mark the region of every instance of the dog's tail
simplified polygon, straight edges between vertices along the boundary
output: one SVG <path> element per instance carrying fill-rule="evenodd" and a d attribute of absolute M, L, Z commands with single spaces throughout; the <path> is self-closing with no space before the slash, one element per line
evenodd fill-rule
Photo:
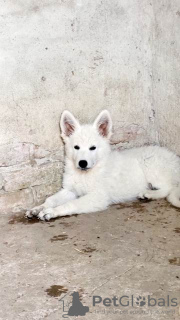
<path fill-rule="evenodd" d="M 167 200 L 174 206 L 180 208 L 180 183 L 179 186 L 172 189 L 170 193 L 167 197 Z"/>

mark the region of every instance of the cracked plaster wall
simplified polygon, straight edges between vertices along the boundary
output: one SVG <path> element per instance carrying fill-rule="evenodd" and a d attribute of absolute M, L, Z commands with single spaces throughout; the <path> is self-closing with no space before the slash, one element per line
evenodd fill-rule
<path fill-rule="evenodd" d="M 46 196 L 56 192 L 61 184 L 61 175 L 63 168 L 63 147 L 59 132 L 59 116 L 64 109 L 69 109 L 82 121 L 92 121 L 101 109 L 106 108 L 111 112 L 114 123 L 115 134 L 112 138 L 112 144 L 114 148 L 128 147 L 145 144 L 158 143 L 165 145 L 180 154 L 178 134 L 180 130 L 179 111 L 179 51 L 180 8 L 178 1 L 116 0 L 53 0 L 37 1 L 7 0 L 1 4 L 0 23 L 0 37 L 1 41 L 0 52 L 0 117 L 1 121 L 0 138 L 0 207 L 2 213 L 26 209 L 44 200 Z"/>

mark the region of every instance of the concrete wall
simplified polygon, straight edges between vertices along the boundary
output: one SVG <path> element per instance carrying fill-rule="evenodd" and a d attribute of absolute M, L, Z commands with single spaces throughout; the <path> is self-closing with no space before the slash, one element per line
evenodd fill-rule
<path fill-rule="evenodd" d="M 0 120 L 1 125 L 0 134 L 0 204 L 1 212 L 15 211 L 25 209 L 41 201 L 60 187 L 63 157 L 63 148 L 59 132 L 59 116 L 64 109 L 69 109 L 82 121 L 92 121 L 101 109 L 106 108 L 111 111 L 115 132 L 111 143 L 116 147 L 125 147 L 153 143 L 161 143 L 180 153 L 179 139 L 178 135 L 180 131 L 179 108 L 180 85 L 179 74 L 179 52 L 180 8 L 178 0 L 148 0 L 47 0 L 41 1 L 25 0 L 8 0 L 1 3 L 0 28 Z"/>
<path fill-rule="evenodd" d="M 153 101 L 156 112 L 156 131 L 157 129 L 160 144 L 167 146 L 178 153 L 180 156 L 180 80 L 180 3 L 178 0 L 169 1 L 171 0 L 157 1 L 153 0 L 154 20 L 152 51 L 153 57 L 152 63 L 153 69 L 153 79 L 152 83 L 153 87 Z"/>

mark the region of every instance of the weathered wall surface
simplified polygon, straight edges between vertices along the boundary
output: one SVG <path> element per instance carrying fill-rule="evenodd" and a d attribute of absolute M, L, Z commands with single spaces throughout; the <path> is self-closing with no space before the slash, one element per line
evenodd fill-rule
<path fill-rule="evenodd" d="M 0 118 L 1 122 L 0 137 L 0 207 L 2 212 L 24 209 L 41 201 L 60 187 L 63 158 L 63 148 L 59 132 L 59 116 L 64 109 L 69 109 L 82 121 L 92 121 L 101 109 L 106 108 L 111 111 L 115 132 L 112 141 L 115 147 L 123 147 L 153 143 L 165 144 L 180 153 L 178 134 L 180 128 L 179 111 L 179 40 L 180 8 L 177 0 L 172 1 L 122 0 L 53 0 L 37 1 L 7 0 L 1 4 L 0 27 L 0 85 Z"/>
<path fill-rule="evenodd" d="M 154 0 L 153 3 L 155 24 L 154 27 L 152 52 L 153 54 L 153 59 L 152 63 L 153 67 L 153 99 L 156 111 L 156 129 L 158 133 L 160 144 L 168 147 L 175 151 L 180 155 L 180 144 L 179 142 L 180 136 L 180 64 L 180 3 L 178 0 L 170 1 L 156 1 Z"/>

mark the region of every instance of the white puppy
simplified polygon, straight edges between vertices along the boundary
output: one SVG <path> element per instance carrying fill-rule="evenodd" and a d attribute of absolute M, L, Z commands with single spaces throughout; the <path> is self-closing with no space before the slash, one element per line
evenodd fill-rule
<path fill-rule="evenodd" d="M 180 158 L 172 152 L 157 146 L 152 146 L 132 149 L 121 151 L 112 151 L 110 147 L 109 141 L 112 131 L 112 123 L 109 111 L 105 110 L 101 112 L 92 125 L 89 124 L 81 125 L 70 112 L 64 111 L 61 117 L 60 124 L 63 139 L 65 143 L 65 164 L 62 189 L 54 195 L 50 197 L 40 206 L 36 207 L 27 213 L 27 217 L 37 216 L 40 220 L 49 220 L 52 218 L 69 215 L 94 212 L 106 209 L 110 204 L 131 201 L 138 198 L 151 199 L 167 198 L 170 203 L 177 207 L 180 207 Z"/>

